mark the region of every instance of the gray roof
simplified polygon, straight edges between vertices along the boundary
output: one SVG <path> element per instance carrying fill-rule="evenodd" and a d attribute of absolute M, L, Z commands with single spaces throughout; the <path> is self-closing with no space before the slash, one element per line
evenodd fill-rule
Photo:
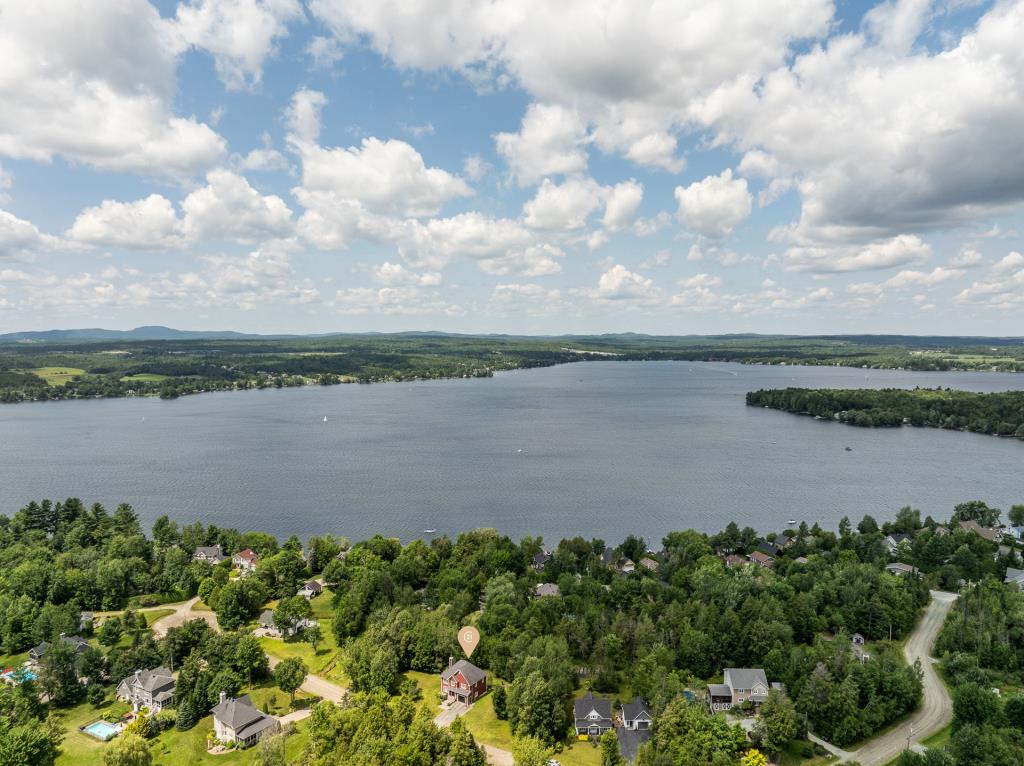
<path fill-rule="evenodd" d="M 550 553 L 546 551 L 542 550 L 533 556 L 533 565 L 542 565 L 547 563 L 552 557 Z"/>
<path fill-rule="evenodd" d="M 1018 588 L 1024 581 L 1024 570 L 1008 567 L 1006 571 L 1006 575 L 1004 579 L 1004 583 L 1013 583 L 1018 585 Z"/>
<path fill-rule="evenodd" d="M 244 738 L 267 727 L 276 723 L 275 719 L 258 710 L 253 704 L 247 694 L 236 698 L 228 698 L 221 702 L 210 711 L 215 718 L 235 731 L 237 736 Z"/>
<path fill-rule="evenodd" d="M 612 719 L 612 703 L 610 699 L 601 698 L 595 697 L 592 691 L 585 696 L 579 699 L 574 702 L 574 717 L 578 720 L 586 719 L 590 713 L 596 711 L 602 719 Z"/>
<path fill-rule="evenodd" d="M 606 547 L 602 554 L 602 562 L 606 567 L 612 564 L 614 560 L 614 549 L 610 547 Z"/>
<path fill-rule="evenodd" d="M 747 690 L 751 689 L 758 683 L 763 685 L 767 690 L 769 686 L 764 670 L 759 668 L 728 668 L 724 670 L 725 682 L 733 689 L 743 689 Z"/>
<path fill-rule="evenodd" d="M 302 589 L 306 589 L 312 591 L 323 591 L 323 586 L 319 582 L 315 581 L 309 581 L 304 584 Z"/>
<path fill-rule="evenodd" d="M 559 586 L 557 584 L 549 583 L 541 583 L 536 586 L 535 591 L 535 595 L 538 597 L 557 597 L 561 595 Z"/>
<path fill-rule="evenodd" d="M 273 610 L 267 609 L 262 612 L 258 621 L 261 626 L 271 628 L 276 628 L 276 624 L 273 615 Z"/>
<path fill-rule="evenodd" d="M 80 653 L 89 648 L 89 644 L 87 640 L 79 636 L 61 636 L 60 640 L 71 645 L 76 653 Z M 48 641 L 42 641 L 41 643 L 30 650 L 30 653 L 37 657 L 42 657 L 51 645 Z"/>
<path fill-rule="evenodd" d="M 466 660 L 459 660 L 442 672 L 442 679 L 449 681 L 454 674 L 461 672 L 471 687 L 481 680 L 486 679 L 487 673 Z"/>
<path fill-rule="evenodd" d="M 650 709 L 640 696 L 636 696 L 633 701 L 622 704 L 623 721 L 631 721 L 637 719 L 641 714 L 645 714 L 649 720 L 651 716 Z"/>
<path fill-rule="evenodd" d="M 175 681 L 171 674 L 171 671 L 164 667 L 158 667 L 150 670 L 141 670 L 123 679 L 122 683 L 130 687 L 138 687 L 150 693 L 168 686 L 173 686 Z"/>
<path fill-rule="evenodd" d="M 708 691 L 711 696 L 716 697 L 732 697 L 732 691 L 728 685 L 724 684 L 708 684 Z"/>
<path fill-rule="evenodd" d="M 208 558 L 223 558 L 224 554 L 219 545 L 217 546 L 197 546 L 194 551 L 193 556 L 204 555 Z"/>

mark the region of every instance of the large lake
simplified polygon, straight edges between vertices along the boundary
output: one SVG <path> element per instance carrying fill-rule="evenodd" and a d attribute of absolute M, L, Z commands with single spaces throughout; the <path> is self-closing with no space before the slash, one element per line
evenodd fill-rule
<path fill-rule="evenodd" d="M 691 527 L 712 532 L 732 520 L 766 531 L 783 528 L 790 518 L 835 527 L 842 516 L 890 518 L 905 503 L 945 519 L 956 502 L 978 498 L 1005 509 L 1024 500 L 1024 442 L 932 429 L 861 429 L 744 405 L 744 393 L 762 387 L 950 387 L 981 391 L 1007 390 L 1024 386 L 1024 377 L 998 373 L 922 373 L 834 368 L 743 366 L 739 364 L 583 362 L 544 369 L 512 372 L 485 379 L 205 394 L 165 402 L 154 398 L 0 405 L 0 512 L 10 515 L 30 499 L 80 497 L 86 502 L 132 503 L 147 526 L 159 515 L 300 537 L 329 532 L 359 539 L 377 532 L 409 539 L 429 528 L 451 535 L 475 527 L 495 527 L 515 537 L 540 534 L 550 541 L 577 534 L 618 542 L 631 532 L 657 542 L 666 531 Z"/>

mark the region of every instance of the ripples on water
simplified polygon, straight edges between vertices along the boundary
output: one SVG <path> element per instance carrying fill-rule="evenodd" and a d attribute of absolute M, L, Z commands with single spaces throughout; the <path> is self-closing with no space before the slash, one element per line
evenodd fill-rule
<path fill-rule="evenodd" d="M 789 518 L 835 527 L 842 516 L 889 518 L 905 503 L 945 519 L 956 502 L 979 498 L 1004 508 L 1024 500 L 1024 443 L 981 435 L 912 428 L 866 430 L 744 405 L 746 391 L 769 387 L 951 387 L 984 392 L 1020 388 L 1024 377 L 995 373 L 924 373 L 821 367 L 770 367 L 681 362 L 588 362 L 498 375 L 492 379 L 345 386 L 207 394 L 173 400 L 133 399 L 25 404 L 0 407 L 0 511 L 9 515 L 32 498 L 78 496 L 87 502 L 131 502 L 147 525 L 159 515 L 287 535 L 338 533 L 357 540 L 377 532 L 409 539 L 429 528 L 450 536 L 474 527 L 493 526 L 513 536 L 541 534 L 549 541 L 576 534 L 617 542 L 634 532 L 656 543 L 666 531 L 691 527 L 713 532 L 732 520 L 766 531 L 781 529 Z"/>

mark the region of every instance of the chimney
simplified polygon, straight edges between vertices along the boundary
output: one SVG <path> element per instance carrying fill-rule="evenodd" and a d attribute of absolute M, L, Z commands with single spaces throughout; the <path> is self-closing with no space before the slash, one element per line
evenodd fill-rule
<path fill-rule="evenodd" d="M 221 691 L 219 695 L 219 700 L 221 704 L 225 703 L 227 696 L 225 691 Z"/>
<path fill-rule="evenodd" d="M 454 658 L 453 656 L 449 656 L 449 658 L 448 667 L 451 668 L 454 664 Z"/>

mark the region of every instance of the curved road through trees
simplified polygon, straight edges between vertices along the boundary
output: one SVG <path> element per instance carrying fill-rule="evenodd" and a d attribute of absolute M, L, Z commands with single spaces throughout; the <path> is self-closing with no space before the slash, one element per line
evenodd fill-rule
<path fill-rule="evenodd" d="M 918 743 L 947 725 L 952 717 L 952 701 L 945 685 L 935 669 L 931 651 L 948 614 L 958 594 L 931 590 L 931 599 L 921 620 L 909 637 L 904 648 L 905 659 L 911 665 L 920 658 L 923 674 L 922 704 L 909 718 L 891 729 L 868 741 L 857 750 L 850 752 L 841 750 L 815 737 L 815 741 L 840 758 L 839 762 L 855 761 L 863 766 L 883 766 L 896 758 L 910 744 Z"/>

